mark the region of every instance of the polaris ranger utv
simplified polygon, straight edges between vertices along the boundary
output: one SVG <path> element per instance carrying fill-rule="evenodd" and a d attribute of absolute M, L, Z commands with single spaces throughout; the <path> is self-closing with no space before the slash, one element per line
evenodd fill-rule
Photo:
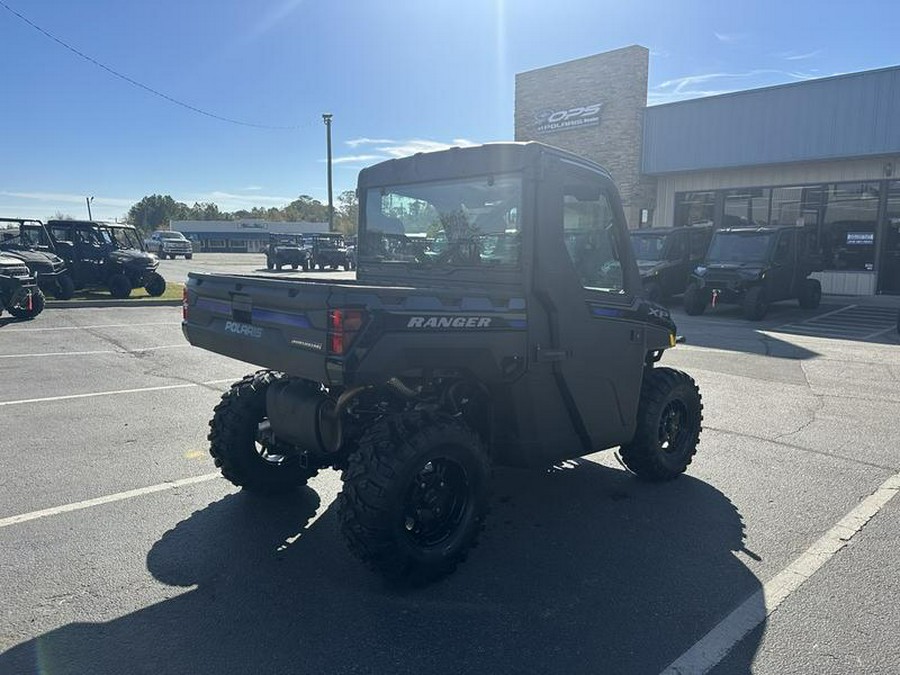
<path fill-rule="evenodd" d="M 290 491 L 327 466 L 342 468 L 344 486 L 338 501 L 339 523 L 353 553 L 389 579 L 419 584 L 452 572 L 476 541 L 487 513 L 491 465 L 542 467 L 617 446 L 624 464 L 643 480 L 668 481 L 683 473 L 696 452 L 701 428 L 701 396 L 691 376 L 656 364 L 677 339 L 668 310 L 644 300 L 619 198 L 609 174 L 596 164 L 539 143 L 508 143 L 453 149 L 384 162 L 360 172 L 359 265 L 356 281 L 299 280 L 190 272 L 185 292 L 183 331 L 190 344 L 267 368 L 233 385 L 215 409 L 210 425 L 210 453 L 226 478 L 249 491 Z M 406 233 L 429 232 L 435 240 L 428 251 Z"/>
<path fill-rule="evenodd" d="M 268 270 L 276 269 L 280 271 L 284 265 L 288 265 L 295 270 L 301 267 L 305 271 L 309 271 L 311 266 L 311 245 L 307 244 L 302 234 L 270 234 L 269 242 L 264 251 L 266 256 L 266 265 Z"/>
<path fill-rule="evenodd" d="M 74 283 L 63 260 L 52 251 L 52 243 L 45 227 L 41 221 L 32 219 L 0 218 L 0 250 L 4 251 L 8 256 L 20 259 L 24 262 L 35 277 L 42 292 L 46 295 L 51 295 L 60 300 L 68 300 L 74 295 Z"/>
<path fill-rule="evenodd" d="M 650 301 L 659 302 L 685 291 L 691 272 L 704 259 L 712 234 L 711 226 L 699 226 L 668 228 L 650 228 L 630 231 L 630 237 L 644 288 L 644 294 Z"/>
<path fill-rule="evenodd" d="M 65 260 L 70 271 L 76 288 L 106 287 L 114 298 L 128 298 L 133 289 L 143 286 L 149 295 L 157 297 L 165 293 L 166 283 L 163 277 L 156 271 L 159 264 L 155 256 L 146 252 L 136 229 L 131 225 L 88 221 L 64 220 L 50 220 L 47 225 L 56 253 Z"/>
<path fill-rule="evenodd" d="M 771 302 L 793 299 L 797 299 L 802 308 L 815 309 L 821 302 L 821 285 L 819 280 L 808 278 L 809 274 L 822 269 L 821 261 L 809 244 L 809 232 L 802 227 L 782 226 L 783 227 L 732 228 L 715 231 L 704 261 L 694 271 L 684 297 L 684 308 L 688 315 L 701 315 L 709 304 L 732 303 L 742 305 L 744 316 L 749 320 L 758 321 L 765 317 Z"/>
<path fill-rule="evenodd" d="M 45 307 L 45 298 L 28 268 L 22 260 L 10 256 L 0 250 L 0 313 L 5 309 L 14 317 L 22 319 L 28 319 L 36 317 Z"/>
<path fill-rule="evenodd" d="M 311 260 L 313 267 L 323 270 L 327 268 L 336 269 L 341 266 L 345 270 L 351 270 L 353 266 L 353 253 L 345 244 L 343 235 L 339 233 L 318 233 L 311 235 L 312 247 Z"/>

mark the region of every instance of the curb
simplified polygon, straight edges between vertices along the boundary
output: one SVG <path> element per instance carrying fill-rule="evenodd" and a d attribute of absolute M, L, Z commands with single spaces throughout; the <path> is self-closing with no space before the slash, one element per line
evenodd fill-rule
<path fill-rule="evenodd" d="M 47 300 L 45 304 L 45 308 L 97 308 L 120 307 L 133 307 L 131 308 L 169 306 L 174 307 L 182 305 L 182 299 L 168 300 L 138 300 L 118 299 L 116 300 L 70 300 L 66 301 L 52 300 Z"/>

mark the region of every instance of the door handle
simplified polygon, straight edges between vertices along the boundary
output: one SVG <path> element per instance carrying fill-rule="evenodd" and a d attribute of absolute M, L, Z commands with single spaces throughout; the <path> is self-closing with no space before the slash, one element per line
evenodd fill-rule
<path fill-rule="evenodd" d="M 538 346 L 536 352 L 536 358 L 537 362 L 556 362 L 565 360 L 569 357 L 569 353 L 563 349 L 546 349 Z"/>

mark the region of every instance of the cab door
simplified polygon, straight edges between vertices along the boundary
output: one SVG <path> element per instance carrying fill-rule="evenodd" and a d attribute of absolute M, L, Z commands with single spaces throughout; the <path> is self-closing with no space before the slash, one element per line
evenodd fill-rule
<path fill-rule="evenodd" d="M 553 388 L 552 395 L 565 403 L 566 415 L 584 447 L 572 457 L 627 442 L 633 437 L 645 355 L 644 324 L 636 320 L 640 277 L 634 261 L 617 192 L 607 176 L 588 167 L 559 159 L 547 162 L 538 191 L 533 258 L 533 287 L 529 301 L 529 350 L 533 367 L 547 374 Z"/>

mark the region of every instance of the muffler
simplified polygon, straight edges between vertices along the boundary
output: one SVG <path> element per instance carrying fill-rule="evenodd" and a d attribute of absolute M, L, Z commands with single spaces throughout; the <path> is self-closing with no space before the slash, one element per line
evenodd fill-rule
<path fill-rule="evenodd" d="M 267 415 L 272 431 L 277 438 L 295 446 L 304 451 L 316 453 L 334 453 L 341 447 L 341 425 L 335 401 L 313 383 L 298 379 L 282 379 L 269 385 L 266 396 Z"/>

